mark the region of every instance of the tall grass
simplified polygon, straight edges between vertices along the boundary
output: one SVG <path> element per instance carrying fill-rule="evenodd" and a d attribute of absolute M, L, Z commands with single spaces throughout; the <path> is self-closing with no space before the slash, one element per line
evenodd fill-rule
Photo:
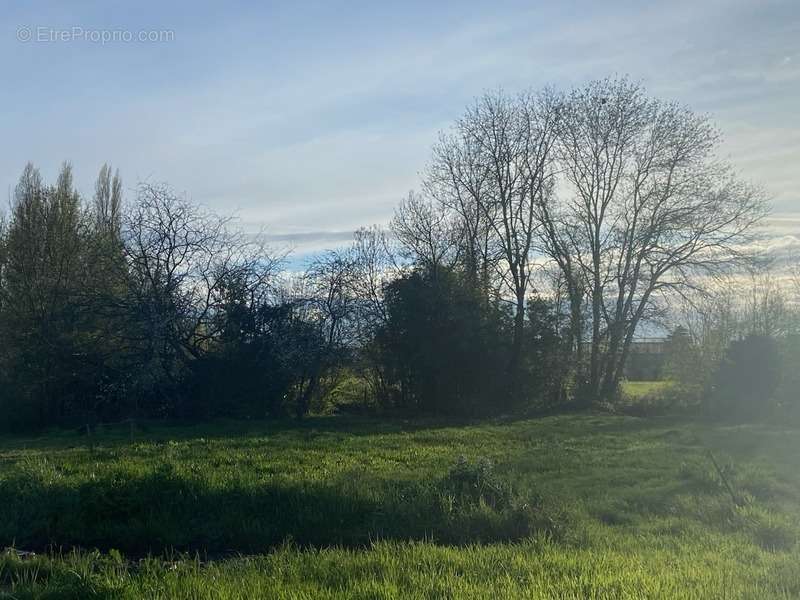
<path fill-rule="evenodd" d="M 798 534 L 800 486 L 800 430 L 762 426 L 727 427 L 628 417 L 564 416 L 531 421 L 459 425 L 435 422 L 414 425 L 335 418 L 312 420 L 304 424 L 220 423 L 195 427 L 153 427 L 148 431 L 109 430 L 95 435 L 91 445 L 83 434 L 59 432 L 38 439 L 0 439 L 0 544 L 46 555 L 6 553 L 0 559 L 0 592 L 16 597 L 306 598 L 485 597 L 633 598 L 646 597 L 797 597 L 800 593 Z M 710 448 L 718 459 L 719 470 L 707 459 Z M 732 502 L 729 485 L 742 502 Z"/>

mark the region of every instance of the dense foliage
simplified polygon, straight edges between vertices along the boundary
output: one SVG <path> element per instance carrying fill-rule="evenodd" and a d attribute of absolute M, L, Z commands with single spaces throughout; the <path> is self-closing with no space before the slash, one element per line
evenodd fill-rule
<path fill-rule="evenodd" d="M 202 210 L 163 186 L 140 185 L 135 198 L 122 204 L 120 179 L 104 166 L 93 202 L 85 203 L 73 187 L 71 167 L 65 165 L 55 185 L 45 185 L 35 167 L 27 166 L 16 189 L 11 214 L 0 235 L 0 328 L 6 341 L 0 352 L 0 413 L 7 428 L 55 425 L 90 426 L 96 422 L 159 417 L 205 418 L 222 416 L 255 417 L 309 414 L 344 377 L 357 378 L 370 405 L 409 413 L 489 414 L 527 407 L 556 394 L 550 381 L 559 342 L 558 326 L 549 320 L 550 305 L 540 299 L 531 305 L 531 318 L 526 320 L 525 360 L 520 370 L 528 393 L 515 396 L 510 388 L 512 314 L 502 299 L 489 299 L 459 269 L 441 267 L 433 271 L 414 263 L 398 266 L 385 235 L 377 229 L 359 231 L 351 248 L 317 257 L 303 276 L 291 278 L 281 272 L 280 261 L 255 240 L 235 230 L 230 221 Z"/>
<path fill-rule="evenodd" d="M 84 203 L 73 187 L 71 168 L 65 164 L 54 186 L 45 185 L 36 169 L 27 166 L 15 191 L 11 214 L 0 235 L 0 330 L 5 341 L 0 352 L 0 413 L 6 426 L 19 427 L 117 420 L 130 417 L 175 416 L 202 417 L 221 415 L 260 416 L 285 413 L 287 401 L 299 395 L 319 373 L 326 346 L 321 325 L 305 308 L 306 299 L 282 297 L 276 285 L 278 261 L 256 243 L 230 227 L 228 221 L 201 210 L 164 187 L 141 185 L 134 201 L 123 207 L 119 177 L 102 168 L 93 203 Z"/>
<path fill-rule="evenodd" d="M 713 157 L 720 138 L 707 119 L 681 106 L 649 98 L 638 84 L 623 79 L 596 81 L 565 94 L 551 89 L 514 96 L 490 92 L 475 102 L 434 147 L 419 193 L 412 193 L 397 209 L 388 232 L 376 227 L 356 231 L 352 245 L 311 257 L 303 274 L 284 272 L 281 254 L 269 251 L 258 237 L 238 230 L 231 219 L 206 211 L 164 185 L 140 184 L 131 198 L 122 198 L 122 180 L 104 165 L 90 200 L 74 188 L 71 168 L 66 163 L 52 186 L 30 164 L 23 170 L 0 235 L 0 428 L 80 425 L 143 418 L 279 417 L 337 410 L 330 399 L 346 397 L 363 409 L 422 414 L 493 415 L 544 410 L 569 404 L 586 407 L 615 401 L 624 376 L 665 376 L 680 381 L 719 414 L 736 393 L 767 395 L 762 407 L 785 406 L 793 353 L 790 330 L 762 316 L 786 307 L 771 296 L 752 311 L 757 329 L 730 332 L 722 322 L 669 340 L 667 361 L 635 357 L 635 338 L 643 323 L 662 321 L 686 295 L 741 271 L 753 228 L 766 211 L 762 194 Z M 737 385 L 746 368 L 757 369 L 758 360 L 770 364 Z M 751 418 L 764 412 L 749 406 L 733 411 Z M 755 335 L 766 339 L 763 351 L 750 351 Z"/>

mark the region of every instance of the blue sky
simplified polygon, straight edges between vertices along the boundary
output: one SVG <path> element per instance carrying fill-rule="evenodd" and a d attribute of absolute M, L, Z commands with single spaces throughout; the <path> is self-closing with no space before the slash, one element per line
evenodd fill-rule
<path fill-rule="evenodd" d="M 800 4 L 797 0 L 757 0 L 558 2 L 337 2 L 254 3 L 216 2 L 25 2 L 1 0 L 0 51 L 3 79 L 0 89 L 0 184 L 9 191 L 29 159 L 51 178 L 65 158 L 73 163 L 80 189 L 89 196 L 97 170 L 106 160 L 119 168 L 128 188 L 139 180 L 166 181 L 195 200 L 221 211 L 236 212 L 247 227 L 264 227 L 280 241 L 293 241 L 300 250 L 339 243 L 355 227 L 388 220 L 394 206 L 418 181 L 438 132 L 448 126 L 478 93 L 498 86 L 513 91 L 549 84 L 564 87 L 607 75 L 626 74 L 643 82 L 654 95 L 683 102 L 712 116 L 725 134 L 724 151 L 747 179 L 763 183 L 773 198 L 783 241 L 800 249 Z M 40 31 L 85 30 L 172 31 L 172 39 L 160 42 L 93 42 L 89 40 L 36 41 Z M 19 28 L 28 28 L 35 39 L 21 43 Z"/>

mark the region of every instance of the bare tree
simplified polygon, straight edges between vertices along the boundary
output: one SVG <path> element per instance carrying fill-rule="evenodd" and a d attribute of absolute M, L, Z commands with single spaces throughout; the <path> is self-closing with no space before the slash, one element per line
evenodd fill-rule
<path fill-rule="evenodd" d="M 399 270 L 392 247 L 392 243 L 386 232 L 377 226 L 362 228 L 355 232 L 353 243 L 349 250 L 350 262 L 353 272 L 350 281 L 350 286 L 353 296 L 358 299 L 358 329 L 366 329 L 361 336 L 365 340 L 376 326 L 386 323 L 387 317 L 383 294 L 384 287 Z"/>
<path fill-rule="evenodd" d="M 451 135 L 443 135 L 436 147 L 427 185 L 443 204 L 450 206 L 458 215 L 467 239 L 467 272 L 476 280 L 479 258 L 484 269 L 492 266 L 501 286 L 498 295 L 503 298 L 510 294 L 514 308 L 514 324 L 510 370 L 512 390 L 516 388 L 521 358 L 526 299 L 530 291 L 536 233 L 539 228 L 538 209 L 554 191 L 555 176 L 554 163 L 560 104 L 557 96 L 547 90 L 537 94 L 525 94 L 512 98 L 501 92 L 486 94 L 475 103 L 457 123 Z M 481 278 L 485 284 L 488 278 L 485 273 Z"/>
<path fill-rule="evenodd" d="M 401 251 L 406 257 L 415 261 L 435 275 L 440 268 L 453 266 L 458 260 L 458 243 L 457 234 L 449 214 L 441 207 L 413 192 L 409 192 L 407 197 L 396 210 L 391 223 L 391 230 L 401 246 Z"/>
<path fill-rule="evenodd" d="M 573 257 L 583 273 L 590 296 L 592 328 L 589 391 L 593 397 L 611 394 L 616 387 L 638 326 L 658 300 L 702 284 L 704 279 L 721 273 L 744 257 L 741 250 L 756 222 L 766 213 L 762 192 L 737 180 L 729 168 L 715 160 L 713 152 L 718 143 L 718 134 L 705 117 L 694 114 L 685 107 L 649 99 L 640 86 L 624 79 L 596 81 L 572 93 L 564 103 L 559 138 L 559 154 L 565 177 L 561 214 L 566 224 Z"/>
<path fill-rule="evenodd" d="M 320 344 L 313 352 L 313 359 L 307 362 L 307 372 L 302 374 L 297 396 L 297 416 L 301 417 L 308 413 L 313 396 L 320 392 L 320 385 L 324 376 L 335 372 L 334 367 L 345 362 L 347 354 L 358 340 L 358 316 L 359 300 L 353 293 L 355 271 L 353 257 L 348 250 L 328 251 L 313 261 L 300 280 L 296 302 L 300 305 L 304 320 L 312 325 L 318 333 Z"/>
<path fill-rule="evenodd" d="M 324 333 L 324 338 L 328 346 L 347 345 L 352 335 L 349 320 L 355 314 L 357 307 L 357 300 L 352 292 L 354 272 L 352 258 L 346 251 L 330 251 L 313 261 L 305 273 L 306 284 L 305 288 L 308 294 L 307 300 L 312 309 L 314 318 L 321 323 Z"/>
<path fill-rule="evenodd" d="M 739 328 L 742 335 L 754 335 L 777 338 L 782 337 L 795 332 L 797 324 L 795 310 L 791 305 L 788 295 L 789 289 L 779 281 L 767 265 L 767 268 L 752 272 L 745 286 L 739 285 L 742 290 L 741 323 Z"/>
<path fill-rule="evenodd" d="M 432 159 L 423 182 L 426 193 L 437 205 L 436 211 L 443 216 L 450 233 L 449 239 L 455 250 L 452 256 L 454 264 L 461 264 L 468 279 L 473 285 L 488 291 L 497 259 L 490 222 L 485 209 L 480 209 L 479 200 L 487 183 L 489 173 L 483 164 L 479 144 L 463 130 L 457 126 L 453 131 L 441 134 L 438 143 L 434 146 Z"/>
<path fill-rule="evenodd" d="M 222 324 L 216 317 L 225 299 L 225 290 L 233 281 L 244 287 L 244 294 L 255 300 L 255 295 L 264 293 L 266 282 L 271 278 L 281 259 L 271 257 L 259 243 L 230 227 L 230 220 L 204 211 L 187 200 L 176 196 L 168 186 L 143 184 L 139 188 L 137 203 L 125 216 L 123 234 L 124 249 L 131 285 L 132 305 L 142 326 L 144 340 L 153 359 L 158 360 L 166 375 L 173 375 L 173 362 L 190 361 L 203 355 L 219 334 Z"/>
<path fill-rule="evenodd" d="M 573 373 L 579 373 L 583 366 L 584 350 L 586 284 L 584 272 L 575 253 L 578 246 L 574 229 L 567 218 L 556 194 L 549 194 L 537 206 L 537 219 L 540 224 L 538 232 L 538 249 L 553 262 L 559 271 L 557 290 L 563 288 L 569 307 L 569 326 L 564 329 L 565 343 L 572 353 Z"/>

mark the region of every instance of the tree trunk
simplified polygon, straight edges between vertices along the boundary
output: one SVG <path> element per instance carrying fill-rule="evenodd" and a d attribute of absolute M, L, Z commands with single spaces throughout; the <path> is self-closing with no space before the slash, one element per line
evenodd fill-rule
<path fill-rule="evenodd" d="M 319 378 L 318 373 L 314 373 L 310 378 L 308 384 L 299 398 L 297 410 L 297 418 L 301 419 L 308 414 L 310 407 L 311 399 L 316 388 Z"/>
<path fill-rule="evenodd" d="M 600 379 L 601 337 L 600 333 L 601 329 L 601 312 L 602 294 L 599 288 L 600 283 L 597 277 L 594 283 L 595 287 L 592 293 L 592 338 L 590 364 L 590 376 L 587 403 L 594 403 L 598 398 L 600 390 Z"/>
<path fill-rule="evenodd" d="M 524 291 L 518 291 L 517 295 L 512 344 L 512 353 L 509 368 L 510 399 L 513 404 L 519 399 L 522 391 L 522 380 L 521 373 L 524 329 L 525 305 Z"/>
<path fill-rule="evenodd" d="M 610 328 L 611 332 L 609 340 L 603 367 L 602 374 L 601 399 L 608 400 L 612 398 L 616 391 L 618 380 L 618 375 L 620 356 L 620 345 L 623 341 L 624 331 L 624 323 L 616 323 Z"/>

